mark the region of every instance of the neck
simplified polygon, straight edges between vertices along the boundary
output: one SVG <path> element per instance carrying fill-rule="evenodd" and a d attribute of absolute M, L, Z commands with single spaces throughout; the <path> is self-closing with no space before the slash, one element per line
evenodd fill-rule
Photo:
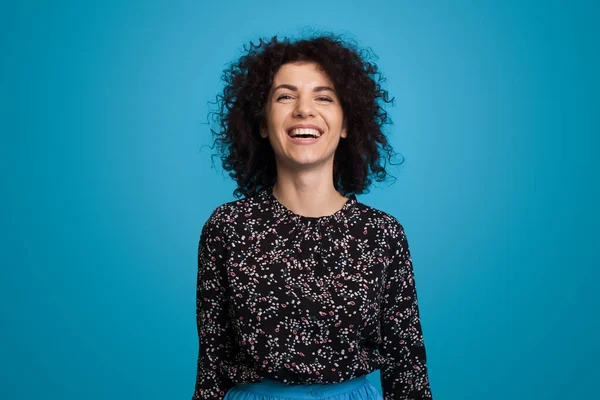
<path fill-rule="evenodd" d="M 332 181 L 328 181 L 326 185 L 323 181 L 317 182 L 302 182 L 290 180 L 278 180 L 273 187 L 273 194 L 279 202 L 292 211 L 297 214 L 309 217 L 317 217 L 334 214 L 336 211 L 340 210 L 348 199 L 340 194 L 335 188 Z"/>

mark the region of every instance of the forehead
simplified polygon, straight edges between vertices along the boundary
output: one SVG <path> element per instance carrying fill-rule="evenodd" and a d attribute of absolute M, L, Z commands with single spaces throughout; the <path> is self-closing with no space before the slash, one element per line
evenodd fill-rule
<path fill-rule="evenodd" d="M 283 64 L 274 76 L 273 86 L 286 83 L 298 86 L 306 85 L 307 86 L 314 86 L 327 84 L 332 86 L 332 83 L 328 76 L 320 67 L 317 63 L 311 62 L 304 62 L 302 63 L 289 63 Z"/>

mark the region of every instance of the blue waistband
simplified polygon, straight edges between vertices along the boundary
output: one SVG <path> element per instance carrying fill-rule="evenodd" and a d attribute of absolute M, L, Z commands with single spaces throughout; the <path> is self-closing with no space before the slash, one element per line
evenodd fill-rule
<path fill-rule="evenodd" d="M 362 376 L 341 382 L 326 384 L 294 384 L 292 385 L 281 382 L 268 379 L 264 379 L 260 382 L 239 384 L 238 382 L 235 387 L 241 390 L 259 394 L 277 397 L 286 397 L 296 399 L 309 400 L 313 400 L 317 397 L 328 397 L 348 392 L 368 384 L 367 376 Z"/>

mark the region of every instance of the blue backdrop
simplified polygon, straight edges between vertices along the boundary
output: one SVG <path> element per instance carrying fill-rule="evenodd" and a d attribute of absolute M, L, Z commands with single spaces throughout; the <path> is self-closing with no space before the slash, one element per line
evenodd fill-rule
<path fill-rule="evenodd" d="M 367 2 L 353 5 L 345 1 L 237 1 L 223 2 L 164 1 L 46 2 L 19 1 L 0 5 L 1 74 L 0 79 L 2 206 L 2 261 L 1 398 L 9 400 L 190 399 L 193 391 L 197 356 L 195 298 L 197 244 L 202 225 L 216 206 L 233 199 L 234 185 L 214 156 L 215 169 L 211 169 L 212 140 L 206 116 L 222 85 L 221 72 L 251 39 L 299 34 L 304 26 L 342 33 L 374 51 L 396 105 L 388 109 L 395 125 L 387 127 L 393 146 L 406 160 L 389 171 L 398 178 L 395 184 L 379 184 L 357 200 L 395 215 L 406 228 L 414 263 L 432 390 L 438 400 L 593 399 L 600 374 L 598 337 L 599 197 L 598 182 L 599 113 L 598 10 L 591 1 L 513 1 Z M 378 371 L 368 378 L 380 390 Z"/>

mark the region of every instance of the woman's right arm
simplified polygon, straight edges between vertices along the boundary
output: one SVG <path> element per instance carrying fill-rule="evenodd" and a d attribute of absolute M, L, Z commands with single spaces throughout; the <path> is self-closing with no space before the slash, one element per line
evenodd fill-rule
<path fill-rule="evenodd" d="M 211 215 L 202 229 L 198 249 L 198 266 L 196 303 L 197 307 L 197 325 L 199 345 L 196 384 L 192 400 L 222 400 L 230 388 L 235 385 L 224 373 L 221 368 L 222 362 L 231 356 L 232 344 L 232 335 L 231 322 L 228 315 L 228 300 L 226 294 L 226 270 L 225 266 L 226 254 L 225 224 L 219 221 L 218 207 Z"/>

